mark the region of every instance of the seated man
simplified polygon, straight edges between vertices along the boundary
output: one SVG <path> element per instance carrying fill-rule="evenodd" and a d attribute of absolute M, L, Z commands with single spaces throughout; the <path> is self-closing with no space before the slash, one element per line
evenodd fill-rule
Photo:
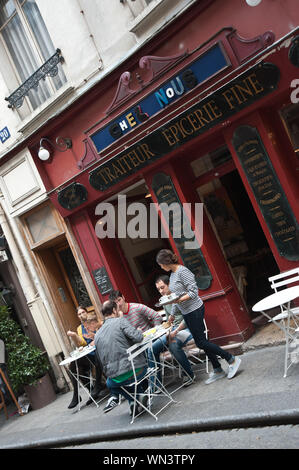
<path fill-rule="evenodd" d="M 163 320 L 160 314 L 146 305 L 138 303 L 127 302 L 121 292 L 117 290 L 110 293 L 109 299 L 113 300 L 116 302 L 118 310 L 118 314 L 124 316 L 132 326 L 139 329 L 143 332 L 162 324 Z M 153 367 L 156 362 L 160 363 L 160 353 L 164 346 L 162 340 L 160 338 L 153 342 L 153 353 L 155 357 L 155 361 L 152 356 L 152 352 L 149 351 L 148 363 L 149 367 Z M 158 375 L 158 380 L 162 382 L 161 371 Z"/>
<path fill-rule="evenodd" d="M 181 329 L 182 327 L 183 317 L 179 309 L 175 310 L 175 316 L 171 315 L 171 311 L 173 307 L 173 304 L 163 306 L 168 320 L 172 325 L 172 331 L 170 334 L 170 341 L 168 345 L 168 349 L 182 367 L 183 371 L 183 382 L 184 386 L 188 386 L 192 384 L 195 378 L 195 376 L 190 363 L 183 349 L 184 346 L 193 338 L 191 333 L 188 328 Z M 157 289 L 161 295 L 168 295 L 171 293 L 169 289 L 169 277 L 166 275 L 162 275 L 157 278 L 155 283 Z M 174 336 L 173 332 L 181 325 L 180 331 Z M 163 348 L 159 351 L 162 352 Z M 185 374 L 186 371 L 188 375 Z"/>
<path fill-rule="evenodd" d="M 96 331 L 101 325 L 97 320 L 96 315 L 91 316 L 84 307 L 78 305 L 77 314 L 81 324 L 78 327 L 76 332 L 69 330 L 66 335 L 73 339 L 77 347 L 83 346 L 84 347 L 93 342 Z M 96 374 L 95 385 L 91 393 L 92 398 L 95 400 L 100 396 L 100 392 L 104 388 L 101 383 L 102 373 L 101 367 L 98 361 L 94 351 L 87 355 L 77 360 L 79 375 L 88 375 L 90 367 L 90 360 L 95 366 Z M 77 406 L 80 399 L 78 395 L 78 385 L 73 375 L 71 375 L 71 380 L 73 387 L 73 396 L 68 408 L 71 409 Z M 76 365 L 74 361 L 70 365 L 70 370 L 73 374 L 76 373 Z M 92 403 L 91 398 L 86 403 L 87 406 Z M 86 386 L 86 383 L 82 384 Z"/>
<path fill-rule="evenodd" d="M 135 381 L 131 363 L 127 357 L 127 349 L 134 344 L 143 341 L 143 336 L 142 332 L 133 327 L 124 317 L 118 317 L 117 306 L 114 301 L 109 300 L 103 303 L 102 312 L 104 319 L 104 324 L 98 331 L 95 336 L 96 353 L 105 373 L 107 379 L 106 383 L 111 392 L 111 396 L 107 403 L 112 402 L 115 398 L 121 395 L 128 400 L 130 408 L 130 414 L 132 414 L 134 403 L 132 399 L 121 387 L 132 384 Z M 141 356 L 136 359 L 136 375 L 141 379 L 145 374 L 147 370 L 147 362 L 145 356 Z M 145 392 L 141 383 L 137 387 L 137 393 Z M 109 411 L 119 403 L 116 400 L 116 404 L 107 411 L 104 407 L 104 412 Z M 146 401 L 147 397 L 145 395 L 141 400 L 142 403 Z"/>

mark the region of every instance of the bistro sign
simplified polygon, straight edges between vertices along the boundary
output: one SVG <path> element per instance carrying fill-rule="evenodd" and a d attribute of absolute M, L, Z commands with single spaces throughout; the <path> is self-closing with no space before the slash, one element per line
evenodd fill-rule
<path fill-rule="evenodd" d="M 121 137 L 154 115 L 189 91 L 226 68 L 230 65 L 229 61 L 224 51 L 221 43 L 217 43 L 177 75 L 172 77 L 170 81 L 164 83 L 161 87 L 138 102 L 134 107 L 127 109 L 124 113 L 104 127 L 93 134 L 91 138 L 98 152 L 100 152 Z"/>
<path fill-rule="evenodd" d="M 104 191 L 145 167 L 189 141 L 225 120 L 256 101 L 272 92 L 277 88 L 280 76 L 278 67 L 270 63 L 260 63 L 245 72 L 229 83 L 179 115 L 132 146 L 111 159 L 103 163 L 89 173 L 89 181 L 92 187 L 100 191 Z"/>

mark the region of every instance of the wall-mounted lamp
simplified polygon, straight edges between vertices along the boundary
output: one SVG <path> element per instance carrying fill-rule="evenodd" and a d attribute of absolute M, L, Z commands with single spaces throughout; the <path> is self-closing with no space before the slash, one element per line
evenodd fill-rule
<path fill-rule="evenodd" d="M 54 150 L 59 150 L 57 151 L 63 152 L 71 148 L 72 148 L 72 140 L 68 138 L 58 137 L 56 139 L 56 144 L 54 144 L 47 138 L 42 138 L 40 141 L 40 147 L 38 153 L 38 157 L 43 161 L 47 161 L 49 160 L 51 156 L 51 152 L 48 148 L 43 146 L 43 142 L 47 142 Z"/>
<path fill-rule="evenodd" d="M 253 7 L 259 5 L 257 4 L 261 3 L 262 0 L 246 0 L 246 2 L 248 5 Z"/>

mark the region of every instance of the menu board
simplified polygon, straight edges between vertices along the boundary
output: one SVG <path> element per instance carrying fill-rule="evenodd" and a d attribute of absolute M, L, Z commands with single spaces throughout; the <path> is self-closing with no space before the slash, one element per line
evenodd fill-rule
<path fill-rule="evenodd" d="M 104 266 L 102 267 L 97 269 L 93 271 L 92 272 L 94 278 L 96 282 L 97 286 L 99 290 L 102 295 L 108 294 L 109 292 L 113 290 L 113 288 L 109 277 L 105 267 Z"/>
<path fill-rule="evenodd" d="M 256 200 L 280 255 L 288 260 L 295 261 L 299 259 L 299 227 L 279 180 L 277 176 L 258 132 L 257 129 L 249 126 L 240 126 L 235 132 L 232 141 Z"/>
<path fill-rule="evenodd" d="M 197 242 L 198 247 L 190 249 L 186 248 L 186 242 L 196 240 L 194 235 L 193 240 L 191 240 L 183 234 L 188 233 L 192 232 L 190 221 L 186 215 L 170 176 L 163 173 L 159 173 L 154 176 L 152 184 L 152 188 L 156 196 L 162 213 L 169 226 L 169 231 L 172 236 L 176 246 L 185 266 L 192 271 L 195 276 L 198 287 L 203 290 L 209 288 L 212 280 L 212 276 L 203 255 L 198 243 Z M 160 206 L 162 203 L 166 203 L 168 207 L 174 203 L 178 203 L 181 208 L 180 213 L 175 212 L 173 213 L 164 206 Z M 179 237 L 176 236 L 177 233 L 181 233 Z M 180 226 L 180 230 L 178 230 L 178 223 Z"/>

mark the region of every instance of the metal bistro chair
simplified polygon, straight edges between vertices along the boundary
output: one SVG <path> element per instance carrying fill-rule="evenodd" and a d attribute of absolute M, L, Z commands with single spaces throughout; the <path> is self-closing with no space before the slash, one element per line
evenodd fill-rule
<path fill-rule="evenodd" d="M 293 362 L 298 362 L 299 352 L 299 340 L 298 336 L 299 330 L 299 307 L 290 308 L 290 318 L 284 305 L 280 305 L 280 313 L 276 315 L 269 321 L 277 324 L 280 328 L 284 330 L 286 340 L 285 359 L 285 370 L 284 377 L 286 377 L 287 371 Z M 286 287 L 299 283 L 299 267 L 293 269 L 268 278 L 271 287 L 276 293 Z M 290 354 L 289 347 L 296 348 Z M 289 357 L 291 360 L 289 364 L 288 363 Z"/>
<path fill-rule="evenodd" d="M 198 348 L 193 338 L 183 347 L 183 349 L 191 364 L 191 365 L 195 366 L 199 364 L 205 364 L 205 368 L 201 368 L 198 370 L 205 370 L 208 375 L 209 372 L 209 367 L 208 358 L 205 354 L 205 359 L 200 358 L 201 353 L 206 354 L 199 348 Z M 170 369 L 174 375 L 177 370 L 180 378 L 181 378 L 183 370 L 181 366 L 174 357 L 168 349 L 161 353 L 160 357 L 162 369 L 162 375 L 164 379 L 165 369 Z M 204 318 L 205 335 L 208 340 L 208 329 Z M 181 386 L 175 389 L 172 393 L 177 391 L 183 387 L 183 383 Z M 188 375 L 186 371 L 185 374 Z"/>
<path fill-rule="evenodd" d="M 162 383 L 160 383 L 157 377 L 158 367 L 155 361 L 153 367 L 147 369 L 146 373 L 142 378 L 137 377 L 134 362 L 137 356 L 144 355 L 147 357 L 150 349 L 152 352 L 152 340 L 148 338 L 140 343 L 134 345 L 127 349 L 128 358 L 131 363 L 134 376 L 134 381 L 132 384 L 122 387 L 121 388 L 131 397 L 134 402 L 131 424 L 134 422 L 135 418 L 142 414 L 144 411 L 148 412 L 151 416 L 157 420 L 157 415 L 168 406 L 171 402 L 175 402 Z M 152 410 L 153 402 L 156 395 L 160 401 L 163 397 L 167 399 L 167 403 L 154 413 Z M 149 384 L 150 378 L 153 376 L 159 395 L 153 391 Z M 138 393 L 137 390 L 138 385 L 142 384 L 144 382 L 144 393 Z M 142 410 L 136 414 L 137 410 L 137 405 L 141 406 Z M 146 403 L 142 399 L 143 397 L 147 397 Z"/>
<path fill-rule="evenodd" d="M 276 292 L 281 288 L 290 285 L 288 284 L 299 283 L 299 267 L 296 268 L 268 278 L 272 289 Z M 279 314 L 272 318 L 273 321 L 277 321 L 286 319 L 288 315 L 288 311 L 281 306 L 281 311 Z M 296 308 L 291 308 L 292 315 L 296 322 L 296 317 L 299 316 L 299 307 L 294 307 Z M 298 323 L 295 327 L 298 328 Z"/>

